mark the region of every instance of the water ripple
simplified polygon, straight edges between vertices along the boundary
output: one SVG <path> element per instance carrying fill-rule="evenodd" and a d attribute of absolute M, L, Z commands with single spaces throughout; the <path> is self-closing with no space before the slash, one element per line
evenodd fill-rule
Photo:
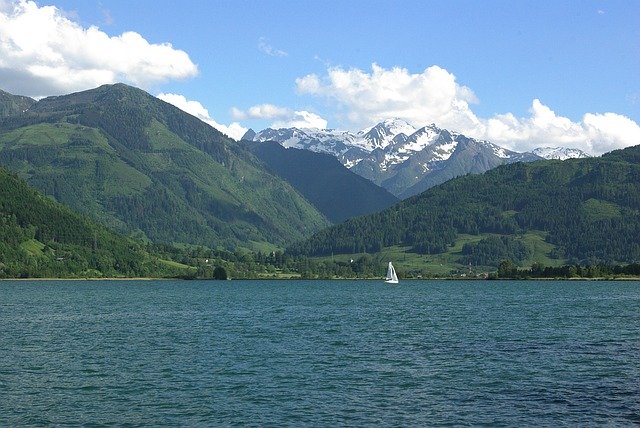
<path fill-rule="evenodd" d="M 0 426 L 88 425 L 95 424 L 142 426 L 155 425 L 330 426 L 485 425 L 500 426 L 640 425 L 640 284 L 636 282 L 406 282 L 395 288 L 367 281 L 229 282 L 117 281 L 29 282 L 0 282 Z"/>

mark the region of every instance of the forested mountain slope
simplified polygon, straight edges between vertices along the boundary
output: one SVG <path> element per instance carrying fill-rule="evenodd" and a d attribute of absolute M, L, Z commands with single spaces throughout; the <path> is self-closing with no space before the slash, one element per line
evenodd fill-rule
<path fill-rule="evenodd" d="M 553 245 L 553 257 L 586 262 L 631 262 L 640 260 L 640 145 L 622 150 L 614 151 L 599 158 L 573 159 L 562 161 L 543 161 L 505 165 L 480 175 L 460 177 L 449 181 L 376 214 L 354 219 L 322 231 L 305 241 L 290 247 L 289 251 L 294 254 L 321 255 L 336 253 L 377 252 L 382 248 L 394 245 L 409 245 L 414 252 L 434 254 L 445 252 L 460 234 L 491 234 L 505 237 L 500 246 L 513 244 L 510 238 L 529 231 L 544 231 L 547 242 Z M 470 254 L 497 243 L 488 239 L 480 241 L 476 247 L 465 249 Z"/>
<path fill-rule="evenodd" d="M 342 165 L 334 156 L 295 148 L 286 148 L 275 142 L 260 142 L 246 141 L 252 153 L 265 163 L 268 169 L 288 182 L 294 187 L 322 213 L 333 223 L 339 223 L 351 217 L 374 213 L 390 206 L 399 201 L 394 195 L 364 178 L 352 172 Z"/>
<path fill-rule="evenodd" d="M 265 243 L 280 245 L 304 238 L 328 224 L 327 220 L 289 185 L 264 169 L 260 162 L 241 145 L 194 117 L 138 89 L 120 83 L 64 96 L 45 98 L 30 106 L 27 111 L 10 115 L 0 120 L 0 164 L 16 172 L 39 190 L 74 209 L 87 214 L 117 231 L 164 242 L 182 242 L 229 248 Z"/>
<path fill-rule="evenodd" d="M 127 238 L 117 235 L 92 221 L 45 196 L 29 186 L 14 174 L 0 167 L 0 277 L 51 277 L 84 276 L 98 277 L 103 276 L 162 276 L 184 274 L 184 270 L 174 268 L 150 255 L 138 244 Z"/>

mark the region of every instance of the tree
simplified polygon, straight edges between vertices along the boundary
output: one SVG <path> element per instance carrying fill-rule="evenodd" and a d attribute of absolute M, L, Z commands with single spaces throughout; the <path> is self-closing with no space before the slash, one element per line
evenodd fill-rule
<path fill-rule="evenodd" d="M 213 274 L 213 278 L 217 280 L 224 280 L 228 279 L 228 277 L 227 272 L 225 268 L 221 266 L 219 266 L 214 269 Z"/>
<path fill-rule="evenodd" d="M 499 268 L 497 273 L 499 278 L 509 278 L 513 277 L 516 272 L 517 268 L 513 265 L 512 261 L 507 259 L 500 262 Z"/>

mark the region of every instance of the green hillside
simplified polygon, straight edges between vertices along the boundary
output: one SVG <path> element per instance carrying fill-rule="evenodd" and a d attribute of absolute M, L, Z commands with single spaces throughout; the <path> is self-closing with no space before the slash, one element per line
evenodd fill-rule
<path fill-rule="evenodd" d="M 75 210 L 85 213 L 116 231 L 160 242 L 181 242 L 226 248 L 258 246 L 262 243 L 281 245 L 301 239 L 327 225 L 327 220 L 289 185 L 263 168 L 259 161 L 241 145 L 194 117 L 138 89 L 117 83 L 74 94 L 40 100 L 23 113 L 11 115 L 0 120 L 0 164 L 16 172 L 33 186 Z"/>
<path fill-rule="evenodd" d="M 523 266 L 536 262 L 564 261 L 590 263 L 627 263 L 640 260 L 640 145 L 595 158 L 560 161 L 542 161 L 525 164 L 520 163 L 499 167 L 481 175 L 461 177 L 447 182 L 379 213 L 355 219 L 319 232 L 309 239 L 288 248 L 291 254 L 317 255 L 367 253 L 377 253 L 393 246 L 405 247 L 411 254 L 426 255 L 437 262 L 441 255 L 450 254 L 457 245 L 455 262 L 459 265 L 474 265 L 497 266 L 501 259 L 509 259 Z M 478 238 L 461 242 L 465 235 Z"/>
<path fill-rule="evenodd" d="M 254 155 L 263 161 L 269 170 L 285 180 L 294 187 L 322 213 L 330 220 L 335 223 L 339 223 L 349 218 L 379 211 L 390 206 L 399 201 L 394 195 L 370 181 L 352 172 L 342 165 L 335 157 L 331 155 L 293 148 L 286 148 L 275 142 L 254 142 L 244 141 Z"/>
<path fill-rule="evenodd" d="M 38 192 L 14 174 L 0 167 L 0 277 L 110 277 L 169 276 L 184 275 L 191 272 L 188 268 L 169 264 L 148 254 L 140 245 L 127 238 L 119 236 Z"/>

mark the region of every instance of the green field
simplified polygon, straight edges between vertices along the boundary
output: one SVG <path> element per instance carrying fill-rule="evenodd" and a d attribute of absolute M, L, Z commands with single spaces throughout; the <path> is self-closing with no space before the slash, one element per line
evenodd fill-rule
<path fill-rule="evenodd" d="M 25 241 L 20 244 L 20 248 L 27 252 L 30 256 L 43 256 L 43 250 L 46 246 L 44 244 L 35 239 L 30 239 Z"/>

